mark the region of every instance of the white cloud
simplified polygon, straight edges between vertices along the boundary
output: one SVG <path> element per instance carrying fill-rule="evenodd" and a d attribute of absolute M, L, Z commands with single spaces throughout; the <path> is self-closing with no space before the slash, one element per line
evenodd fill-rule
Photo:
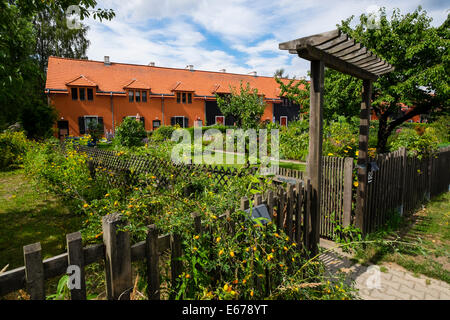
<path fill-rule="evenodd" d="M 399 0 L 393 5 L 383 0 L 350 0 L 337 2 L 333 0 L 281 0 L 277 1 L 269 0 L 254 1 L 236 0 L 221 1 L 217 0 L 136 0 L 126 1 L 113 0 L 99 2 L 99 7 L 115 9 L 116 17 L 112 20 L 101 23 L 89 19 L 90 30 L 88 34 L 91 44 L 88 53 L 89 59 L 102 60 L 104 55 L 109 55 L 112 61 L 145 64 L 152 61 L 161 66 L 184 68 L 188 64 L 193 64 L 194 68 L 217 71 L 224 68 L 229 72 L 246 73 L 256 70 L 259 75 L 272 75 L 276 69 L 283 68 L 291 75 L 306 76 L 310 63 L 278 49 L 278 43 L 297 38 L 334 29 L 338 23 L 352 15 L 356 18 L 372 6 L 386 7 L 389 13 L 394 7 L 399 7 L 402 13 L 413 11 L 419 4 L 420 0 Z M 425 1 L 422 5 L 434 19 L 433 25 L 440 25 L 447 16 L 445 4 L 438 1 Z"/>

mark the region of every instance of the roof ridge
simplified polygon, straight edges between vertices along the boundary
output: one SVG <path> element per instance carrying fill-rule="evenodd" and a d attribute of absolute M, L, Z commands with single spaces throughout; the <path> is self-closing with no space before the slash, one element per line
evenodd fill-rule
<path fill-rule="evenodd" d="M 214 71 L 195 69 L 193 71 L 196 72 L 215 73 L 223 75 L 236 75 L 248 77 L 253 78 L 270 78 L 275 79 L 275 77 L 273 76 L 264 76 L 260 75 L 256 76 L 247 74 L 236 73 L 228 72 Z M 189 72 L 193 72 L 190 70 L 182 68 L 169 67 L 159 66 L 151 66 L 142 64 L 138 64 L 118 62 L 111 62 L 111 64 L 127 65 L 143 67 L 154 68 L 164 69 L 177 70 Z M 50 56 L 49 59 L 52 58 L 64 60 L 68 60 L 86 62 L 99 63 L 104 64 L 104 61 L 93 60 L 76 58 L 61 57 L 55 56 Z"/>

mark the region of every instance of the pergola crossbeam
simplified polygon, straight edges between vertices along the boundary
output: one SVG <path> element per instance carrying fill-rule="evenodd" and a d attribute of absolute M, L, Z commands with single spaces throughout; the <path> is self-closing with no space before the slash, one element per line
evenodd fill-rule
<path fill-rule="evenodd" d="M 293 54 L 297 54 L 301 57 L 310 61 L 319 60 L 323 61 L 326 66 L 362 79 L 374 80 L 386 70 L 380 67 L 393 68 L 390 64 L 386 62 L 368 50 L 359 43 L 357 43 L 346 34 L 338 30 L 333 30 L 327 32 L 293 40 L 279 44 L 279 48 Z"/>

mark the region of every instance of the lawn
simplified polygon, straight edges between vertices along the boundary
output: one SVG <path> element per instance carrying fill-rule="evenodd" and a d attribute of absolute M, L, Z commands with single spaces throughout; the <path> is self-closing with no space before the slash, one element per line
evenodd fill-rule
<path fill-rule="evenodd" d="M 418 211 L 414 215 L 398 221 L 386 231 L 382 231 L 375 237 L 391 240 L 399 239 L 402 243 L 391 245 L 385 245 L 369 246 L 363 251 L 356 254 L 360 262 L 364 262 L 379 263 L 384 261 L 393 262 L 417 274 L 423 274 L 450 283 L 450 192 L 448 192 L 435 198 L 425 205 L 423 209 Z"/>
<path fill-rule="evenodd" d="M 45 192 L 37 192 L 22 170 L 16 170 L 7 172 L 0 172 L 0 270 L 9 265 L 8 270 L 18 267 L 23 265 L 23 246 L 29 244 L 40 241 L 42 246 L 44 259 L 65 252 L 65 234 L 82 229 L 81 216 L 70 212 L 61 202 Z"/>

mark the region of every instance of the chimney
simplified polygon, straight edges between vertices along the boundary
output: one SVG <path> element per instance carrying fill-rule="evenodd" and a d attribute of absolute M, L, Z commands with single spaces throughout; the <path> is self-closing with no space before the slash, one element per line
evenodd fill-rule
<path fill-rule="evenodd" d="M 154 67 L 155 66 L 155 62 L 151 62 L 147 65 Z"/>
<path fill-rule="evenodd" d="M 252 75 L 256 77 L 257 76 L 257 72 L 256 71 L 253 71 L 248 73 L 248 74 Z"/>
<path fill-rule="evenodd" d="M 104 56 L 104 65 L 110 65 L 111 63 L 110 64 L 110 60 L 109 56 Z"/>
<path fill-rule="evenodd" d="M 187 65 L 185 69 L 192 71 L 193 71 L 193 67 L 195 66 L 192 65 Z"/>
<path fill-rule="evenodd" d="M 225 73 L 226 71 L 226 69 L 221 69 L 218 71 Z"/>

